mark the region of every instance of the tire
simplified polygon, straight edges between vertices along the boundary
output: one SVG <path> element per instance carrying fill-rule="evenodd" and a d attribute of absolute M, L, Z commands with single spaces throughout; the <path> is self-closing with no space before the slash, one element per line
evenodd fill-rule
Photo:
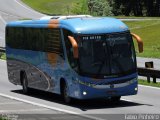
<path fill-rule="evenodd" d="M 113 102 L 116 103 L 114 102 L 118 103 L 120 101 L 121 97 L 122 96 L 118 96 L 114 97 L 111 97 L 111 102 Z"/>
<path fill-rule="evenodd" d="M 26 74 L 24 72 L 22 80 L 22 86 L 23 92 L 24 94 L 28 94 L 29 92 L 28 84 L 28 80 Z"/>
<path fill-rule="evenodd" d="M 62 93 L 63 101 L 68 104 L 71 103 L 72 100 L 70 96 L 69 98 L 68 91 L 68 87 L 66 83 L 63 84 Z"/>

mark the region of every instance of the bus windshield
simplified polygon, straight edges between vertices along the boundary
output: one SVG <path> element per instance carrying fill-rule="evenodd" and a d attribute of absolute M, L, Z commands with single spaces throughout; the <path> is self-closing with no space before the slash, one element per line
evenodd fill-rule
<path fill-rule="evenodd" d="M 121 76 L 132 73 L 136 71 L 136 58 L 132 38 L 129 32 L 125 33 L 108 34 L 100 35 L 80 35 L 78 36 L 79 50 L 79 60 L 80 66 L 79 64 L 80 72 L 81 74 L 87 76 L 98 78 L 116 77 Z"/>

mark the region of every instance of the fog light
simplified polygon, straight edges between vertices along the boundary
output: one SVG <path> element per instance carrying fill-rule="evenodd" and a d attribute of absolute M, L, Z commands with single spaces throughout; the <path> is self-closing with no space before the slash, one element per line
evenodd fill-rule
<path fill-rule="evenodd" d="M 84 90 L 83 95 L 87 95 L 87 91 L 86 93 Z"/>
<path fill-rule="evenodd" d="M 136 91 L 139 89 L 136 87 L 135 90 Z"/>

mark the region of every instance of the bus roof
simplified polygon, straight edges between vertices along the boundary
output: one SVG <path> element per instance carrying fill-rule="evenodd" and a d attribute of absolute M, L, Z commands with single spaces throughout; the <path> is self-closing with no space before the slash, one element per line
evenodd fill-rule
<path fill-rule="evenodd" d="M 80 17 L 65 17 L 63 16 L 64 19 L 60 19 L 57 17 L 54 18 L 54 19 L 50 17 L 47 19 L 47 16 L 45 19 L 35 20 L 27 20 L 12 22 L 8 23 L 7 26 L 20 27 L 33 27 L 40 28 L 38 27 L 60 28 L 64 28 L 73 32 L 73 33 L 84 34 L 100 34 L 107 33 L 120 32 L 127 31 L 128 29 L 128 28 L 124 23 L 119 20 L 114 18 L 104 17 L 84 17 L 86 16 Z"/>

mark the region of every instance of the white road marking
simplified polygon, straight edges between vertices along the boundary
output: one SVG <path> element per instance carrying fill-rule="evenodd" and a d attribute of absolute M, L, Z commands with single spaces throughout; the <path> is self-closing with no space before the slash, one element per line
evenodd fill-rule
<path fill-rule="evenodd" d="M 21 16 L 11 14 L 0 10 L 0 12 L 8 16 L 15 17 L 19 17 Z"/>
<path fill-rule="evenodd" d="M 160 88 L 156 87 L 149 86 L 143 85 L 137 85 L 141 87 L 153 88 L 151 89 L 156 89 L 160 90 Z"/>
<path fill-rule="evenodd" d="M 7 23 L 2 17 L 0 14 L 0 19 L 5 25 Z"/>
<path fill-rule="evenodd" d="M 28 7 L 19 2 L 20 1 L 14 0 L 16 3 L 28 10 L 40 15 L 40 13 L 31 9 Z M 44 14 L 44 16 L 45 16 L 45 15 Z"/>
<path fill-rule="evenodd" d="M 144 26 L 142 27 L 137 26 L 137 27 L 130 28 L 130 30 L 141 29 L 149 27 L 156 25 L 159 25 L 159 23 L 152 23 L 154 24 Z"/>
<path fill-rule="evenodd" d="M 91 116 L 83 114 L 82 114 L 75 112 L 63 109 L 62 109 L 55 107 L 49 106 L 42 104 L 33 102 L 19 98 L 8 95 L 1 93 L 0 92 L 0 96 L 15 100 L 30 104 L 41 107 L 46 108 L 52 110 L 56 110 L 57 111 L 66 113 L 76 115 L 87 118 L 95 120 L 105 120 L 107 119 L 103 119 Z"/>

